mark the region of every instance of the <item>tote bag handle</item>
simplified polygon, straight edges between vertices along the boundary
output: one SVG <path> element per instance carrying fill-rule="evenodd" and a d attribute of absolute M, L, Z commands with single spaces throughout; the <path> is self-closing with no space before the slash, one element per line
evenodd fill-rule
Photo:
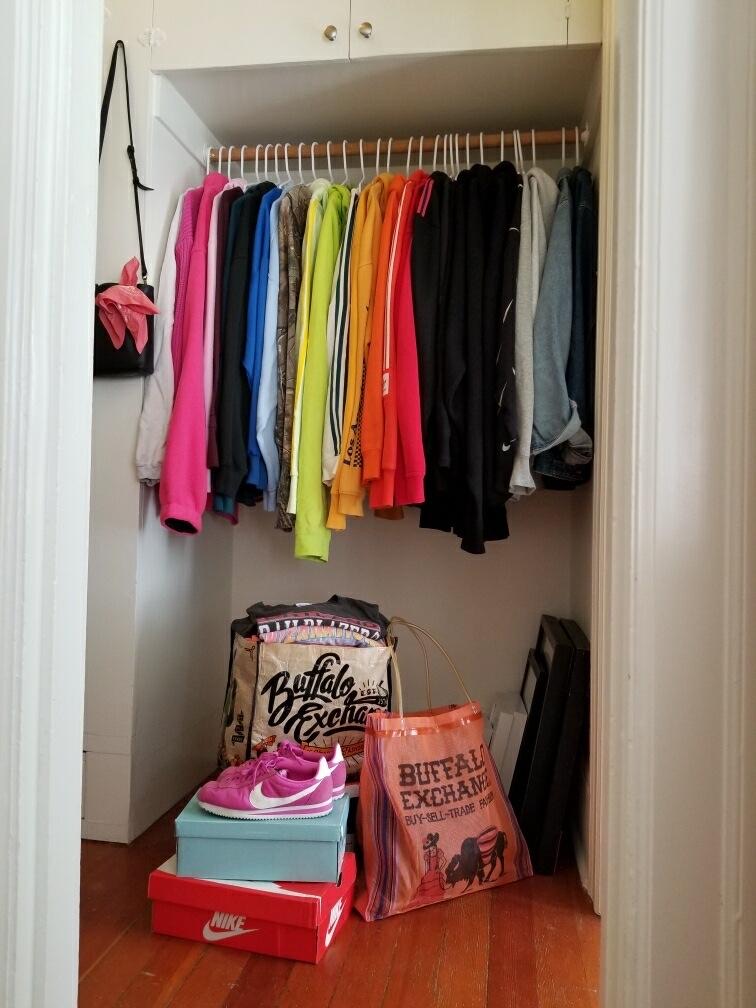
<path fill-rule="evenodd" d="M 129 82 L 125 46 L 123 41 L 119 39 L 114 46 L 102 101 L 100 119 L 99 157 L 101 159 L 116 70 L 119 48 L 122 54 L 124 73 L 126 106 L 129 137 L 129 143 L 126 149 L 131 168 L 132 182 L 139 247 L 142 283 L 147 284 L 147 269 L 145 258 L 140 210 L 139 191 L 152 192 L 151 188 L 144 185 L 139 179 L 136 162 L 131 115 Z"/>
<path fill-rule="evenodd" d="M 407 628 L 417 640 L 423 652 L 426 671 L 426 687 L 428 706 L 431 707 L 430 680 L 430 665 L 428 653 L 422 637 L 429 639 L 443 655 L 456 678 L 468 702 L 472 703 L 472 698 L 457 667 L 447 651 L 431 633 L 418 625 L 399 617 L 394 617 L 390 620 L 388 629 L 389 647 L 391 655 L 395 684 L 397 691 L 400 717 L 404 717 L 403 698 L 400 673 L 395 650 L 390 642 L 392 637 L 392 629 L 396 626 L 402 626 Z"/>

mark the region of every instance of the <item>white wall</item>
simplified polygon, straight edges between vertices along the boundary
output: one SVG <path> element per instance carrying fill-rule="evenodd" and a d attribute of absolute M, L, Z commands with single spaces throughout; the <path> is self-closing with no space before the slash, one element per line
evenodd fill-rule
<path fill-rule="evenodd" d="M 321 600 L 336 592 L 377 602 L 386 615 L 401 615 L 428 628 L 445 645 L 458 664 L 471 693 L 485 704 L 496 690 L 519 689 L 528 649 L 534 645 L 541 612 L 570 616 L 571 512 L 569 494 L 541 491 L 509 508 L 511 536 L 506 542 L 488 544 L 485 557 L 463 553 L 454 535 L 417 528 L 417 510 L 407 509 L 404 521 L 390 522 L 370 516 L 350 521 L 346 532 L 332 535 L 331 560 L 322 565 L 293 558 L 293 537 L 273 528 L 273 517 L 258 508 L 243 512 L 239 527 L 233 531 L 232 613 L 240 616 L 253 601 Z M 425 704 L 421 654 L 414 642 L 405 633 L 402 645 L 406 705 L 414 707 Z M 438 673 L 434 702 L 459 701 L 459 693 L 440 656 L 434 667 Z"/>
<path fill-rule="evenodd" d="M 219 712 L 208 700 L 216 691 L 200 656 L 215 670 L 224 667 L 231 544 L 221 529 L 209 527 L 198 540 L 179 539 L 163 531 L 156 516 L 155 493 L 139 486 L 134 467 L 135 437 L 143 390 L 142 379 L 98 379 L 94 382 L 85 737 L 83 836 L 124 841 L 138 834 L 213 766 Z M 148 0 L 113 4 L 105 24 L 103 81 L 115 38 L 123 38 L 127 49 L 136 153 L 141 179 L 155 191 L 141 195 L 146 254 L 151 282 L 156 285 L 169 221 L 179 192 L 203 178 L 202 147 L 217 142 L 168 83 L 153 77 L 149 70 L 149 51 L 138 42 L 138 35 L 151 23 L 152 5 Z M 101 167 L 97 276 L 100 281 L 117 279 L 124 262 L 138 251 L 129 165 L 124 151 L 128 140 L 120 60 Z"/>

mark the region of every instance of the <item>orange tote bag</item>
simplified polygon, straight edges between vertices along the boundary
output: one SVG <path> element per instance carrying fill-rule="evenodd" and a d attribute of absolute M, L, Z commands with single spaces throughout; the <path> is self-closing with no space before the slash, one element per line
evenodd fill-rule
<path fill-rule="evenodd" d="M 394 618 L 390 630 L 401 624 L 417 637 L 425 654 L 430 709 L 429 664 L 421 634 L 426 636 L 442 651 L 468 699 L 468 703 L 404 715 L 400 674 L 394 651 L 392 659 L 399 713 L 377 712 L 368 715 L 360 782 L 359 818 L 364 864 L 365 885 L 356 898 L 357 909 L 368 922 L 463 895 L 510 883 L 533 874 L 527 847 L 483 737 L 483 716 L 480 704 L 472 700 L 452 659 L 431 635 L 414 624 Z"/>

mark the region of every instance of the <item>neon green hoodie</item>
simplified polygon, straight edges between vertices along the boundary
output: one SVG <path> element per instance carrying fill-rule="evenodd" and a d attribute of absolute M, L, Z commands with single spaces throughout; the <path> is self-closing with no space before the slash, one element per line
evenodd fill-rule
<path fill-rule="evenodd" d="M 327 321 L 334 273 L 343 236 L 351 193 L 345 185 L 335 185 L 330 188 L 317 243 L 311 293 L 307 348 L 303 382 L 301 426 L 299 440 L 299 473 L 297 494 L 295 536 L 295 553 L 297 557 L 324 561 L 328 560 L 331 532 L 326 528 L 327 506 L 326 490 L 322 482 L 322 447 L 328 384 Z"/>

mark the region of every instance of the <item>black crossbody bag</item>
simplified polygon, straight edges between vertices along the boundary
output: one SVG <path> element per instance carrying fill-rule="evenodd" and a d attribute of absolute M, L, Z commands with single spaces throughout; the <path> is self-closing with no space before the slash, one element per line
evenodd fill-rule
<path fill-rule="evenodd" d="M 152 374 L 154 351 L 154 316 L 147 316 L 148 340 L 141 353 L 137 349 L 131 334 L 127 333 L 122 346 L 116 349 L 96 310 L 94 321 L 94 375 L 142 376 Z M 139 181 L 134 149 L 128 76 L 125 47 L 122 40 L 118 40 L 114 47 L 101 107 L 99 153 L 101 159 L 119 49 L 123 56 L 126 104 L 129 135 L 129 144 L 126 150 L 130 162 L 138 236 L 142 283 L 138 287 L 154 304 L 154 288 L 147 283 L 147 269 L 145 261 L 139 199 L 139 191 L 153 191 Z M 110 282 L 95 286 L 95 296 L 115 285 Z"/>

